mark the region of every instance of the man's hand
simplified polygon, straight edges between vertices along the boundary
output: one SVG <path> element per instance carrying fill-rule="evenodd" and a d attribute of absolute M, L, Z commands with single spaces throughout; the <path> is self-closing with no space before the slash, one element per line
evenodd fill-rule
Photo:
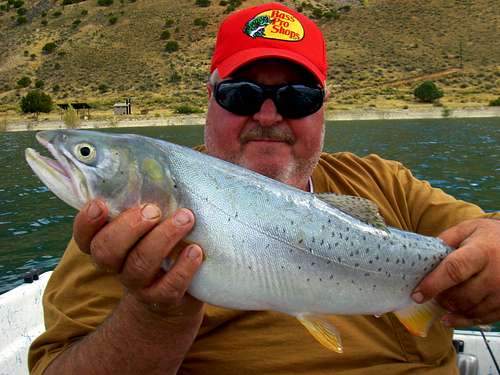
<path fill-rule="evenodd" d="M 107 208 L 102 201 L 95 200 L 88 203 L 75 218 L 74 227 L 74 238 L 81 250 L 91 255 L 93 262 L 100 268 L 117 276 L 130 296 L 137 302 L 135 308 L 141 307 L 164 318 L 183 317 L 184 320 L 191 320 L 191 325 L 197 327 L 201 321 L 203 304 L 185 293 L 202 260 L 202 249 L 196 245 L 190 245 L 179 254 L 175 263 L 166 274 L 161 268 L 162 262 L 171 252 L 175 245 L 187 235 L 194 223 L 194 216 L 188 209 L 178 209 L 173 216 L 161 222 L 161 212 L 155 205 L 149 204 L 127 210 L 121 214 L 111 222 L 107 223 Z"/>
<path fill-rule="evenodd" d="M 415 290 L 412 297 L 416 302 L 421 303 L 434 297 L 449 313 L 442 318 L 444 324 L 453 327 L 461 327 L 492 323 L 500 320 L 500 221 L 489 219 L 473 219 L 461 223 L 443 232 L 439 237 L 446 243 L 457 249 L 450 254 L 428 275 L 424 279 Z"/>

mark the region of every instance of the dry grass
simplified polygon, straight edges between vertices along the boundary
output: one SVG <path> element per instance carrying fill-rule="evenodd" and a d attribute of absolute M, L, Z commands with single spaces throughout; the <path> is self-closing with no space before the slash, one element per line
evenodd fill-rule
<path fill-rule="evenodd" d="M 17 106 L 20 98 L 29 89 L 16 89 L 16 81 L 24 75 L 45 81 L 45 90 L 58 102 L 83 101 L 90 103 L 110 116 L 112 104 L 127 97 L 133 97 L 133 109 L 149 109 L 151 117 L 156 113 L 171 113 L 180 105 L 187 103 L 196 108 L 206 108 L 205 86 L 217 27 L 226 9 L 214 0 L 209 8 L 197 8 L 192 0 L 165 0 L 151 1 L 139 0 L 133 3 L 116 1 L 111 7 L 98 7 L 94 1 L 87 1 L 63 7 L 54 2 L 47 2 L 49 8 L 47 17 L 36 14 L 28 24 L 17 26 L 11 20 L 13 9 L 0 16 L 0 113 Z M 414 77 L 424 77 L 464 64 L 461 72 L 435 78 L 446 94 L 443 100 L 447 106 L 484 105 L 500 95 L 500 42 L 492 26 L 498 23 L 495 0 L 445 2 L 438 0 L 415 2 L 400 0 L 377 0 L 360 7 L 360 1 L 352 1 L 352 9 L 338 18 L 316 20 L 324 32 L 328 50 L 330 88 L 333 94 L 329 106 L 354 108 L 372 106 L 380 108 L 414 106 L 412 91 L 419 80 L 394 87 L 396 91 L 387 91 L 395 82 Z M 179 42 L 180 50 L 174 53 L 164 53 L 165 40 L 159 39 L 167 18 L 175 22 L 168 28 L 172 40 Z M 347 1 L 305 0 L 310 6 L 305 11 L 311 13 L 312 7 L 337 7 Z M 50 40 L 59 45 L 54 53 L 47 55 L 41 54 L 41 47 Z M 195 18 L 207 21 L 208 25 L 202 28 L 192 25 Z M 245 0 L 243 7 L 259 4 L 265 0 Z M 109 25 L 108 20 L 110 13 L 119 17 L 116 25 Z M 29 12 L 38 1 L 25 0 Z M 98 86 L 105 83 L 109 90 L 100 93 Z M 298 6 L 305 1 L 293 0 L 286 4 Z M 58 19 L 50 16 L 57 10 L 63 11 Z M 74 27 L 73 22 L 78 19 L 82 21 Z M 47 27 L 40 23 L 47 19 Z"/>

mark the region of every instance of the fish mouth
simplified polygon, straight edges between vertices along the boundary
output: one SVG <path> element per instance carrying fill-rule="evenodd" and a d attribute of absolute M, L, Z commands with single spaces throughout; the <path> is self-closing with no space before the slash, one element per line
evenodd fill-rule
<path fill-rule="evenodd" d="M 81 209 L 84 205 L 89 195 L 87 186 L 82 173 L 71 160 L 72 159 L 64 155 L 64 150 L 60 151 L 47 139 L 50 132 L 38 132 L 36 136 L 37 141 L 48 150 L 54 159 L 43 156 L 35 150 L 31 148 L 26 148 L 25 153 L 26 161 L 34 172 L 45 185 L 58 197 L 68 204 L 77 209 Z"/>

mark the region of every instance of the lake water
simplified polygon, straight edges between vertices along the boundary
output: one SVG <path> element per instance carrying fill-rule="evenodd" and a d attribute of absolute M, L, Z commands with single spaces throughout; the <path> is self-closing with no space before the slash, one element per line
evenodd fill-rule
<path fill-rule="evenodd" d="M 496 118 L 477 119 L 408 120 L 342 122 L 327 123 L 325 151 L 351 151 L 361 155 L 376 153 L 388 159 L 399 160 L 412 169 L 415 175 L 457 197 L 477 204 L 489 212 L 500 209 L 500 188 L 499 184 L 500 168 L 500 119 Z M 47 270 L 54 268 L 60 258 L 71 235 L 72 222 L 76 211 L 57 199 L 34 175 L 24 160 L 24 150 L 28 147 L 41 148 L 36 141 L 33 132 L 0 133 L 0 294 L 20 284 L 24 273 L 32 269 Z M 114 129 L 109 131 L 142 134 L 189 146 L 193 146 L 202 143 L 203 130 L 201 126 Z"/>

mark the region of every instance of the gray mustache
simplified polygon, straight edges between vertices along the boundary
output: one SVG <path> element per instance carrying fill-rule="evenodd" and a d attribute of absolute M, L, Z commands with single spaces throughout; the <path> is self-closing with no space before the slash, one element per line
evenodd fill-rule
<path fill-rule="evenodd" d="M 246 131 L 240 135 L 240 142 L 244 144 L 250 141 L 266 139 L 266 140 L 286 142 L 286 143 L 291 144 L 295 143 L 295 137 L 290 132 L 278 127 L 262 127 L 258 126 L 260 127 L 253 128 Z"/>

